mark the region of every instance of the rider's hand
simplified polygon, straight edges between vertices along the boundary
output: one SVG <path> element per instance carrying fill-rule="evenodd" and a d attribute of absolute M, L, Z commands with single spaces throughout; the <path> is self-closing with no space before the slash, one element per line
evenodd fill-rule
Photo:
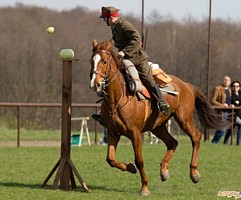
<path fill-rule="evenodd" d="M 123 51 L 119 51 L 118 54 L 118 56 L 122 57 L 126 56 L 125 55 Z"/>

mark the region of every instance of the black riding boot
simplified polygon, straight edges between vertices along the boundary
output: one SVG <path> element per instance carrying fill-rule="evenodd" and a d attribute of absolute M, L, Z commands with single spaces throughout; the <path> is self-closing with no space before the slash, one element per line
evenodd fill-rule
<path fill-rule="evenodd" d="M 157 106 L 160 111 L 165 115 L 167 115 L 169 111 L 169 104 L 163 100 L 162 95 L 159 89 L 159 86 L 158 85 L 154 85 L 156 86 L 152 88 L 152 91 L 159 99 L 157 103 Z"/>
<path fill-rule="evenodd" d="M 97 121 L 103 126 L 104 126 L 103 123 L 102 118 L 101 120 L 101 115 L 97 114 L 93 114 L 92 117 L 95 121 Z"/>

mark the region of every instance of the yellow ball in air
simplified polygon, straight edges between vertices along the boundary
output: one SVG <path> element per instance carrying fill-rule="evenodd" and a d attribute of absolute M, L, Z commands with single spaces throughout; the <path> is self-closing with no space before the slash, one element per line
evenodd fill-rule
<path fill-rule="evenodd" d="M 54 32 L 54 27 L 48 27 L 46 31 L 47 31 L 48 34 L 53 34 Z"/>

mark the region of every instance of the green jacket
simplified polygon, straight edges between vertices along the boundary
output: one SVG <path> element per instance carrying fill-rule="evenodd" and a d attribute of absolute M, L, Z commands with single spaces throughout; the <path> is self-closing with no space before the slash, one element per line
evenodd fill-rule
<path fill-rule="evenodd" d="M 112 27 L 112 33 L 115 47 L 117 47 L 119 51 L 123 51 L 125 54 L 125 59 L 128 59 L 133 62 L 134 65 L 138 65 L 148 58 L 147 54 L 141 46 L 141 37 L 139 33 L 135 27 L 129 22 L 126 19 L 122 18 L 118 18 L 118 19 L 114 24 Z"/>

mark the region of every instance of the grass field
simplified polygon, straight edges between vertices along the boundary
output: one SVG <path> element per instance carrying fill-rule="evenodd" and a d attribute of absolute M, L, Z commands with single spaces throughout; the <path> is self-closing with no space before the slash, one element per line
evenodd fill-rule
<path fill-rule="evenodd" d="M 77 182 L 79 190 L 75 191 L 52 190 L 48 189 L 53 183 L 56 174 L 49 180 L 46 188 L 40 188 L 41 185 L 53 167 L 60 157 L 60 147 L 0 147 L 1 170 L 0 173 L 0 199 L 22 199 L 89 199 L 93 200 L 118 199 L 144 199 L 138 195 L 141 186 L 139 173 L 134 175 L 127 172 L 122 172 L 117 169 L 109 167 L 105 160 L 107 147 L 99 145 L 84 146 L 71 148 L 71 159 L 91 192 L 87 193 L 83 192 L 79 182 Z M 203 199 L 207 200 L 218 199 L 227 199 L 227 197 L 221 197 L 217 196 L 219 191 L 241 191 L 241 172 L 240 168 L 241 164 L 241 147 L 234 146 L 214 145 L 209 142 L 202 142 L 200 151 L 199 164 L 199 170 L 201 174 L 201 181 L 197 184 L 193 184 L 189 177 L 189 166 L 191 155 L 191 144 L 186 136 L 179 136 L 179 145 L 175 153 L 170 166 L 171 178 L 166 182 L 161 182 L 159 174 L 160 169 L 159 165 L 166 149 L 163 143 L 157 144 L 149 144 L 145 143 L 143 147 L 143 155 L 145 163 L 145 169 L 149 178 L 149 189 L 152 194 L 145 199 L 163 199 L 167 200 L 186 199 Z M 133 151 L 131 146 L 126 140 L 119 145 L 117 153 L 117 159 L 124 162 L 133 162 Z"/>

